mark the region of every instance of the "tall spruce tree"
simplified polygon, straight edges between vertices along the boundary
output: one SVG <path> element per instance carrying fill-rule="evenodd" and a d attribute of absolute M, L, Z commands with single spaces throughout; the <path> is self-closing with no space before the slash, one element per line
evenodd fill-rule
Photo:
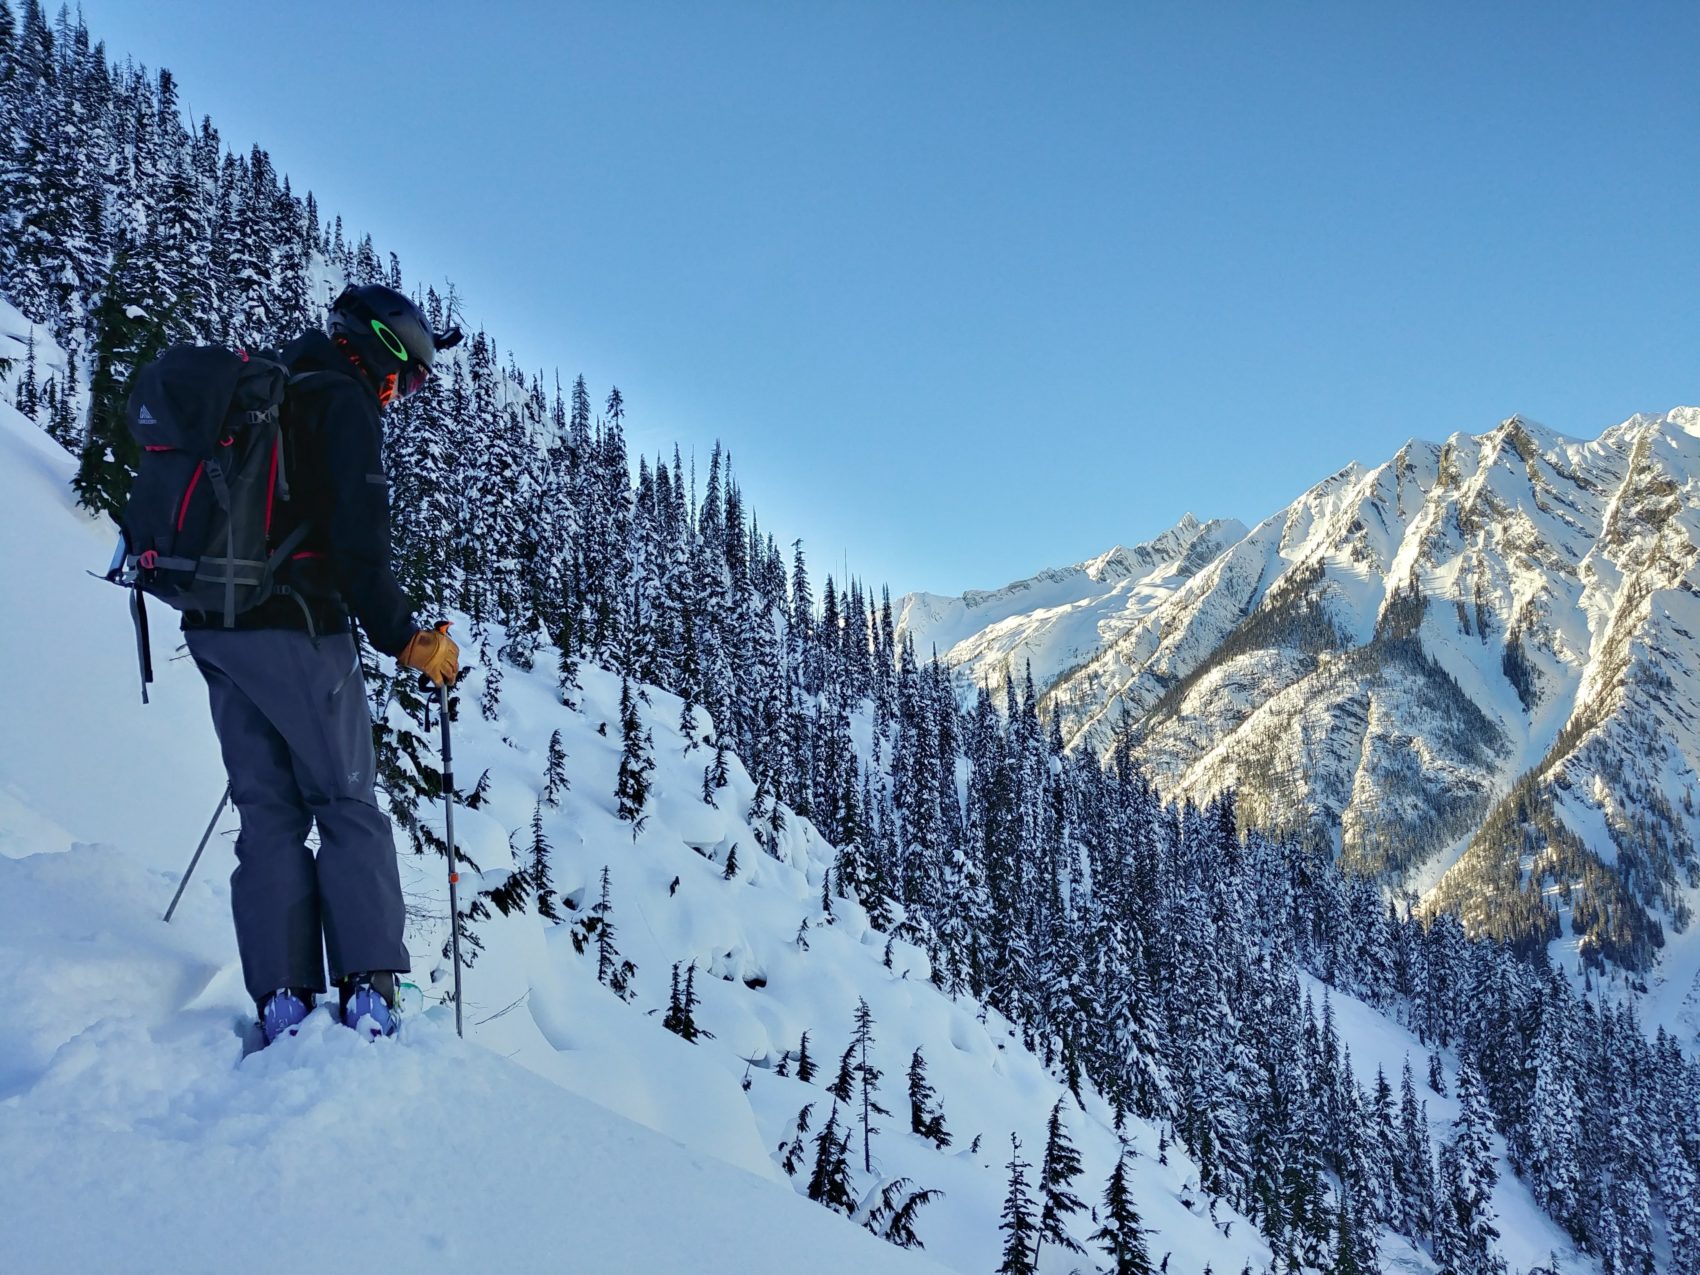
<path fill-rule="evenodd" d="M 1009 1177 L 999 1228 L 1005 1237 L 998 1275 L 1037 1275 L 1036 1250 L 1038 1228 L 1026 1177 L 1031 1165 L 1019 1158 L 1020 1141 L 1012 1132 L 1010 1136 L 1012 1154 L 1007 1166 Z"/>
<path fill-rule="evenodd" d="M 816 1151 L 813 1169 L 806 1191 L 807 1198 L 848 1216 L 854 1213 L 856 1205 L 849 1160 L 849 1130 L 840 1130 L 838 1105 L 835 1100 L 826 1123 L 814 1139 Z"/>
<path fill-rule="evenodd" d="M 1461 1275 L 1488 1275 L 1504 1268 L 1492 1248 L 1499 1234 L 1494 1222 L 1490 1195 L 1499 1177 L 1492 1142 L 1492 1126 L 1485 1095 L 1476 1068 L 1467 1061 L 1460 1068 L 1458 1080 L 1459 1114 L 1453 1125 L 1453 1139 L 1445 1149 L 1442 1162 L 1442 1201 L 1446 1215 L 1442 1230 L 1441 1257 Z"/>
<path fill-rule="evenodd" d="M 654 768 L 651 740 L 641 721 L 629 677 L 622 677 L 620 716 L 623 750 L 618 770 L 616 790 L 619 817 L 631 824 L 634 841 L 647 821 L 646 810 L 650 788 L 649 774 Z"/>
<path fill-rule="evenodd" d="M 859 998 L 854 1021 L 852 1044 L 856 1059 L 854 1067 L 857 1097 L 860 1108 L 865 1173 L 872 1173 L 871 1140 L 878 1132 L 873 1120 L 875 1115 L 890 1115 L 889 1111 L 878 1102 L 876 1096 L 883 1072 L 875 1066 L 871 1056 L 873 1019 L 865 998 Z"/>
<path fill-rule="evenodd" d="M 1142 1223 L 1128 1183 L 1128 1149 L 1124 1141 L 1116 1164 L 1107 1183 L 1102 1207 L 1099 1213 L 1100 1225 L 1090 1238 L 1110 1260 L 1109 1275 L 1152 1275 L 1155 1270 L 1145 1239 L 1147 1232 Z"/>
<path fill-rule="evenodd" d="M 598 902 L 590 910 L 596 923 L 594 936 L 597 950 L 597 980 L 608 987 L 622 1000 L 630 1002 L 635 990 L 631 984 L 637 969 L 632 962 L 622 957 L 616 945 L 616 932 L 612 917 L 612 911 L 609 867 L 604 865 L 601 872 Z M 678 1001 L 677 986 L 677 964 L 674 968 L 674 1000 Z"/>
<path fill-rule="evenodd" d="M 542 804 L 540 800 L 534 806 L 529 874 L 532 886 L 536 894 L 539 914 L 549 920 L 558 921 L 560 916 L 554 900 L 550 860 L 552 849 L 545 833 L 542 821 Z"/>
<path fill-rule="evenodd" d="M 556 729 L 552 733 L 548 744 L 545 766 L 545 784 L 542 796 L 542 802 L 553 808 L 559 806 L 561 796 L 570 789 L 570 780 L 566 770 L 567 755 L 564 748 L 560 730 Z"/>
<path fill-rule="evenodd" d="M 952 1135 L 947 1131 L 942 1106 L 935 1103 L 936 1094 L 926 1077 L 924 1059 L 921 1048 L 917 1047 L 913 1053 L 907 1076 L 912 1132 L 932 1142 L 942 1151 L 952 1144 Z"/>
<path fill-rule="evenodd" d="M 1046 1144 L 1041 1162 L 1039 1182 L 1041 1209 L 1035 1245 L 1035 1261 L 1040 1245 L 1048 1241 L 1070 1252 L 1085 1253 L 1084 1249 L 1067 1230 L 1067 1218 L 1083 1210 L 1086 1205 L 1069 1189 L 1082 1172 L 1081 1159 L 1062 1120 L 1062 1098 L 1053 1105 L 1048 1122 Z"/>

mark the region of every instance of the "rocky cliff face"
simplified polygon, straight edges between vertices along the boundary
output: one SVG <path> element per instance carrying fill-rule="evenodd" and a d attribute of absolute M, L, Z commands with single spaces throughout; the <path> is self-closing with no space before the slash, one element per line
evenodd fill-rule
<path fill-rule="evenodd" d="M 1020 674 L 1029 655 L 1044 702 L 1073 746 L 1102 753 L 1125 746 L 1170 789 L 1199 797 L 1233 784 L 1246 820 L 1306 831 L 1354 863 L 1461 915 L 1472 928 L 1532 946 L 1560 939 L 1629 971 L 1646 971 L 1667 947 L 1666 973 L 1700 966 L 1683 942 L 1700 888 L 1695 794 L 1700 732 L 1700 409 L 1628 420 L 1590 441 L 1568 439 L 1516 417 L 1483 435 L 1455 435 L 1442 444 L 1412 441 L 1381 466 L 1349 465 L 1249 532 L 1189 519 L 1156 542 L 994 593 L 953 600 L 906 598 L 903 616 L 950 615 L 940 653 L 968 684 Z"/>

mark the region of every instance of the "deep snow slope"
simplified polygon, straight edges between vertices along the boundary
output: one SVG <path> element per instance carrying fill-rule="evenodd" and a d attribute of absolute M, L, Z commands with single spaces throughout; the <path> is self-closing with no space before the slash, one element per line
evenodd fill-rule
<path fill-rule="evenodd" d="M 1696 767 L 1700 754 L 1700 409 L 1679 408 L 1659 417 L 1637 417 L 1580 442 L 1514 416 L 1483 435 L 1454 434 L 1443 445 L 1414 440 L 1380 466 L 1349 465 L 1188 573 L 1174 588 L 1051 679 L 1060 662 L 1035 660 L 1035 680 L 1072 745 L 1104 753 L 1128 722 L 1139 758 L 1168 790 L 1201 797 L 1234 785 L 1246 820 L 1330 840 L 1348 860 L 1461 913 L 1477 930 L 1538 939 L 1543 884 L 1565 931 L 1554 954 L 1594 953 L 1630 970 L 1650 998 L 1646 1016 L 1693 1038 L 1700 1027 L 1700 951 L 1690 919 L 1700 896 Z M 1053 625 L 1053 603 L 1025 608 L 1019 591 L 977 632 L 951 628 L 944 659 L 969 669 L 1008 635 Z M 1521 779 L 1520 804 L 1502 806 Z"/>
<path fill-rule="evenodd" d="M 856 906 L 837 898 L 831 924 L 820 910 L 821 874 L 833 850 L 795 818 L 776 859 L 763 854 L 742 818 L 754 788 L 738 765 L 714 808 L 699 799 L 705 750 L 677 734 L 678 701 L 657 691 L 645 713 L 658 763 L 649 821 L 637 838 L 615 815 L 619 682 L 587 667 L 577 711 L 558 703 L 553 670 L 507 670 L 498 720 L 479 717 L 483 672 L 471 676 L 456 727 L 457 768 L 467 789 L 488 771 L 487 800 L 457 814 L 465 897 L 503 883 L 528 847 L 550 733 L 562 732 L 573 789 L 543 814 L 561 923 L 526 911 L 477 923 L 482 948 L 466 973 L 467 1042 L 454 1040 L 441 950 L 447 931 L 443 862 L 402 851 L 416 1006 L 399 1041 L 363 1046 L 325 1020 L 271 1051 L 242 1057 L 246 1003 L 227 914 L 233 818 L 226 814 L 171 927 L 158 919 L 224 784 L 198 678 L 157 609 L 154 705 L 141 708 L 123 595 L 90 575 L 110 557 L 110 534 L 69 505 L 70 459 L 8 407 L 0 405 L 0 532 L 9 594 L 52 602 L 18 609 L 0 629 L 0 656 L 13 673 L 0 764 L 0 1192 L 28 1228 L 8 1241 L 6 1270 L 363 1270 L 374 1258 L 404 1269 L 720 1271 L 994 1269 L 1010 1131 L 1036 1156 L 1049 1107 L 1063 1091 L 997 1017 L 937 993 L 918 950 L 884 941 Z M 887 1106 L 904 1113 L 903 1072 L 920 1046 L 957 1143 L 944 1154 L 885 1119 L 873 1144 L 874 1173 L 853 1172 L 860 1197 L 900 1174 L 945 1194 L 917 1219 L 926 1254 L 905 1254 L 801 1197 L 776 1154 L 806 1104 L 818 1131 L 830 1104 L 821 1087 L 847 1042 L 858 997 L 870 1002 Z M 1173 1147 L 1159 1165 L 1155 1130 L 1131 1125 L 1139 1208 L 1171 1270 L 1262 1268 L 1269 1253 L 1242 1218 L 1193 1212 L 1196 1171 Z M 595 955 L 572 942 L 608 866 L 618 947 L 638 968 L 630 1006 L 596 981 Z M 1107 1110 L 1068 1112 L 1086 1167 L 1079 1194 L 1097 1200 L 1117 1152 Z M 661 1028 L 671 964 L 695 962 L 705 1040 L 692 1046 Z M 806 1031 L 825 1076 L 808 1085 L 775 1072 Z M 1074 1268 L 1046 1252 L 1046 1275 Z"/>

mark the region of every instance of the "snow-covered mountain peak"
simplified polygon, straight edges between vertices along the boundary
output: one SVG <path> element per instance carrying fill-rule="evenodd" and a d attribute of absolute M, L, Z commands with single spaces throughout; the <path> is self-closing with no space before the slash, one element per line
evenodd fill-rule
<path fill-rule="evenodd" d="M 1661 952 L 1672 1015 L 1700 1007 L 1700 942 L 1689 919 L 1700 900 L 1700 816 L 1693 815 L 1700 763 L 1700 612 L 1700 409 L 1681 406 L 1661 415 L 1635 415 L 1589 439 L 1575 439 L 1521 415 L 1437 442 L 1413 436 L 1384 464 L 1348 463 L 1248 532 L 1184 522 L 1137 551 L 1119 550 L 1073 570 L 1078 592 L 1063 598 L 1004 593 L 996 617 L 938 647 L 970 682 L 996 681 L 1031 657 L 1035 683 L 1072 746 L 1103 752 L 1131 722 L 1140 760 L 1159 781 L 1200 798 L 1234 786 L 1247 822 L 1305 830 L 1371 869 L 1429 887 L 1464 853 L 1436 898 L 1488 933 L 1533 942 L 1530 926 L 1566 932 L 1565 945 L 1647 969 Z M 1547 920 L 1499 895 L 1540 875 L 1550 886 L 1593 893 Z M 1492 814 L 1525 776 L 1559 794 L 1550 818 L 1529 804 Z M 1526 823 L 1531 844 L 1565 845 L 1533 868 L 1504 829 Z M 1123 570 L 1135 558 L 1137 572 L 1094 594 L 1081 580 Z M 1171 567 L 1186 542 L 1185 569 Z"/>
<path fill-rule="evenodd" d="M 1203 569 L 1223 548 L 1247 534 L 1244 525 L 1234 520 L 1201 521 L 1189 511 L 1173 526 L 1148 541 L 1132 546 L 1117 545 L 1102 555 L 1065 567 L 1047 570 L 994 591 L 971 590 L 958 597 L 913 592 L 902 599 L 898 620 L 898 633 L 912 638 L 922 654 L 936 648 L 945 663 L 956 669 L 965 688 L 1011 675 L 1020 679 L 1030 662 L 1036 685 L 1042 689 L 1094 647 L 1126 629 Z"/>

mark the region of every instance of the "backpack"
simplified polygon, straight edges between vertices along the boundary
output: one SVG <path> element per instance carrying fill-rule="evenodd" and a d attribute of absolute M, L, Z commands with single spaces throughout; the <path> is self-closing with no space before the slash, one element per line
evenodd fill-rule
<path fill-rule="evenodd" d="M 237 617 L 279 592 L 274 574 L 309 534 L 305 520 L 274 545 L 270 537 L 277 501 L 289 501 L 287 450 L 280 417 L 289 386 L 329 373 L 294 375 L 278 360 L 219 347 L 179 344 L 136 373 L 125 420 L 139 448 L 138 472 L 120 519 L 122 560 L 110 577 L 131 589 L 143 675 L 143 698 L 151 675 L 143 594 L 178 610 L 204 612 L 234 629 Z"/>

